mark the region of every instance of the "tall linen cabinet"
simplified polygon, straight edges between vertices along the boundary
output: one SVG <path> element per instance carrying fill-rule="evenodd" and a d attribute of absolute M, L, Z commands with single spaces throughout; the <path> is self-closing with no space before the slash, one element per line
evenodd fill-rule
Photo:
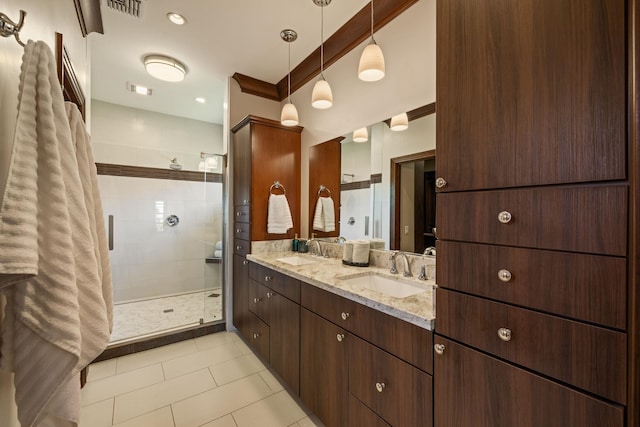
<path fill-rule="evenodd" d="M 636 39 L 637 2 L 620 0 L 453 0 L 437 2 L 437 253 L 436 335 L 434 339 L 434 425 L 441 426 L 638 426 L 638 396 L 638 273 L 637 118 L 630 115 L 637 106 L 637 93 L 627 76 L 636 74 L 636 56 L 627 41 Z"/>
<path fill-rule="evenodd" d="M 262 348 L 264 354 L 268 354 L 268 327 L 249 310 L 250 292 L 249 263 L 245 256 L 251 252 L 251 242 L 293 238 L 295 233 L 299 233 L 300 195 L 301 133 L 303 128 L 298 126 L 290 127 L 283 126 L 277 121 L 249 115 L 232 128 L 233 138 L 232 166 L 233 234 L 233 323 L 243 336 L 258 348 Z M 286 194 L 295 226 L 284 234 L 271 234 L 267 232 L 267 222 L 268 200 L 271 194 Z M 273 186 L 276 181 L 281 187 Z"/>

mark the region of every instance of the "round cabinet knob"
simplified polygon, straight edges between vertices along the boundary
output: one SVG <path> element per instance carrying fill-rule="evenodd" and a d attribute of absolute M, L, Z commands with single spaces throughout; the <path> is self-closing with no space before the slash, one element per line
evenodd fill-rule
<path fill-rule="evenodd" d="M 274 294 L 271 292 L 267 292 L 266 295 L 267 298 L 271 298 Z"/>
<path fill-rule="evenodd" d="M 510 222 L 512 218 L 512 216 L 510 212 L 507 211 L 503 211 L 498 214 L 498 219 L 501 223 L 506 224 Z"/>
<path fill-rule="evenodd" d="M 510 271 L 505 269 L 501 269 L 498 273 L 498 278 L 503 282 L 508 282 L 512 279 L 512 275 Z"/>
<path fill-rule="evenodd" d="M 242 212 L 237 212 L 236 215 L 238 217 L 242 216 Z"/>
<path fill-rule="evenodd" d="M 376 390 L 381 393 L 382 393 L 385 387 L 385 383 L 376 383 Z"/>
<path fill-rule="evenodd" d="M 347 312 L 343 312 L 341 313 L 341 317 L 343 320 L 347 320 L 349 318 L 350 314 Z"/>
<path fill-rule="evenodd" d="M 512 337 L 512 332 L 510 329 L 506 328 L 499 328 L 497 333 L 500 339 L 506 342 L 510 341 Z"/>
<path fill-rule="evenodd" d="M 446 186 L 447 185 L 447 181 L 443 178 L 442 177 L 438 177 L 436 180 L 435 184 L 437 188 L 442 188 Z"/>
<path fill-rule="evenodd" d="M 243 265 L 248 265 L 248 261 L 247 260 L 243 260 Z"/>
<path fill-rule="evenodd" d="M 445 349 L 445 345 L 443 344 L 435 344 L 434 347 L 434 352 L 435 350 L 436 354 L 441 355 L 443 354 Z"/>
<path fill-rule="evenodd" d="M 271 280 L 271 277 L 267 275 L 267 277 L 266 275 L 264 279 L 265 281 L 266 282 L 267 282 Z"/>
<path fill-rule="evenodd" d="M 253 301 L 256 305 L 258 303 L 262 300 L 259 298 L 254 298 Z"/>
<path fill-rule="evenodd" d="M 248 204 L 249 202 L 249 200 L 245 199 L 243 200 L 243 204 Z"/>
<path fill-rule="evenodd" d="M 236 250 L 241 250 L 242 248 L 242 246 L 238 245 L 236 246 Z"/>
<path fill-rule="evenodd" d="M 338 342 L 342 342 L 345 338 L 345 335 L 340 333 L 336 335 L 336 336 Z"/>
<path fill-rule="evenodd" d="M 260 334 L 258 333 L 254 333 L 253 335 L 253 339 L 256 339 L 260 337 Z"/>
<path fill-rule="evenodd" d="M 238 228 L 237 230 L 236 228 L 236 233 L 241 233 L 242 231 L 242 230 Z"/>

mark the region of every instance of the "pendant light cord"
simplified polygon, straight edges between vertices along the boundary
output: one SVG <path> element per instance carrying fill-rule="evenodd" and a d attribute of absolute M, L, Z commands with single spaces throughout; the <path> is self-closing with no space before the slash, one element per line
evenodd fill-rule
<path fill-rule="evenodd" d="M 321 74 L 322 79 L 324 79 L 323 70 L 324 61 L 323 54 L 323 43 L 324 39 L 323 32 L 323 14 L 324 6 L 321 5 L 321 71 L 320 76 Z"/>
<path fill-rule="evenodd" d="M 290 49 L 291 43 L 289 40 L 288 45 L 288 97 L 289 103 L 291 103 L 290 86 L 290 75 L 291 71 L 290 58 Z"/>
<path fill-rule="evenodd" d="M 371 0 L 371 37 L 374 44 L 376 43 L 374 37 L 374 0 Z"/>

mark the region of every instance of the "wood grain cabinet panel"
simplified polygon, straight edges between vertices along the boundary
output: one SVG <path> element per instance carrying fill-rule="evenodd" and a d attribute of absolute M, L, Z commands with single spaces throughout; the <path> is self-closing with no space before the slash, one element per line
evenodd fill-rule
<path fill-rule="evenodd" d="M 250 217 L 251 213 L 250 206 L 246 205 L 236 205 L 234 209 L 234 219 L 235 223 L 244 223 L 249 224 L 250 222 Z"/>
<path fill-rule="evenodd" d="M 438 309 L 437 332 L 451 338 L 538 372 L 619 403 L 626 404 L 627 339 L 624 333 L 540 313 L 444 289 L 437 288 Z"/>
<path fill-rule="evenodd" d="M 349 393 L 349 415 L 348 419 L 349 421 L 347 425 L 350 427 L 392 427 L 375 413 L 352 395 Z"/>
<path fill-rule="evenodd" d="M 419 426 L 428 427 L 432 425 L 432 377 L 424 372 L 412 366 L 392 355 L 356 337 L 349 337 L 348 343 L 349 365 L 349 392 L 392 426 Z"/>
<path fill-rule="evenodd" d="M 270 329 L 268 325 L 255 315 L 250 312 L 248 314 L 250 333 L 248 341 L 255 351 L 268 362 L 270 361 Z"/>
<path fill-rule="evenodd" d="M 627 262 L 626 258 L 518 248 L 444 241 L 440 240 L 437 244 L 438 266 L 436 273 L 438 286 L 581 320 L 623 330 L 626 328 L 626 280 Z"/>
<path fill-rule="evenodd" d="M 246 240 L 250 240 L 250 226 L 248 223 L 236 222 L 234 224 L 234 237 L 238 239 Z"/>
<path fill-rule="evenodd" d="M 622 427 L 624 423 L 624 407 L 608 403 L 568 388 L 529 372 L 436 335 L 434 341 L 438 345 L 444 346 L 442 355 L 436 355 L 434 361 L 436 374 L 434 378 L 434 425 L 440 427 L 459 427 L 463 426 L 490 427 Z"/>
<path fill-rule="evenodd" d="M 249 270 L 249 274 L 250 278 L 262 284 L 294 301 L 298 303 L 300 302 L 300 282 L 295 278 L 282 274 L 264 266 L 254 263 L 250 263 Z"/>
<path fill-rule="evenodd" d="M 622 184 L 602 186 L 538 187 L 522 189 L 453 193 L 438 193 L 437 198 L 437 230 L 439 239 L 568 251 L 625 256 L 627 248 L 627 186 Z"/>
<path fill-rule="evenodd" d="M 438 175 L 448 182 L 440 192 L 626 179 L 626 69 L 625 0 L 521 0 L 510 2 L 497 2 L 470 0 L 437 1 L 437 86 L 436 93 L 437 115 Z"/>
<path fill-rule="evenodd" d="M 251 247 L 251 242 L 247 240 L 238 239 L 234 239 L 234 253 L 243 257 L 250 253 Z"/>
<path fill-rule="evenodd" d="M 348 374 L 347 341 L 352 338 L 345 330 L 302 307 L 301 311 L 300 364 L 300 398 L 327 427 L 340 427 L 353 424 L 347 424 L 348 392 Z"/>
<path fill-rule="evenodd" d="M 432 373 L 432 332 L 376 310 L 310 285 L 301 283 L 301 305 L 343 328 L 392 353 L 398 357 L 426 372 Z"/>
<path fill-rule="evenodd" d="M 232 289 L 233 293 L 232 306 L 233 304 L 233 323 L 240 333 L 245 339 L 249 340 L 253 331 L 251 331 L 248 306 L 249 298 L 249 262 L 244 256 L 233 254 L 233 265 L 234 273 Z"/>

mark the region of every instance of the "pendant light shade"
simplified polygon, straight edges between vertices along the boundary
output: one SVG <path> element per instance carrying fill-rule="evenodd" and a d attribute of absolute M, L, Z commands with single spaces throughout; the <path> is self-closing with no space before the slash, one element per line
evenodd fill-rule
<path fill-rule="evenodd" d="M 385 65 L 383 53 L 379 46 L 374 42 L 367 45 L 360 58 L 358 74 L 359 79 L 363 81 L 370 82 L 381 80 L 385 75 Z"/>
<path fill-rule="evenodd" d="M 374 9 L 373 0 L 371 0 L 371 42 L 366 47 L 361 55 L 359 63 L 358 76 L 360 80 L 367 82 L 372 82 L 380 80 L 385 76 L 385 66 L 384 57 L 381 49 L 377 44 L 374 38 Z"/>
<path fill-rule="evenodd" d="M 298 113 L 295 105 L 291 103 L 288 103 L 283 106 L 281 113 L 281 124 L 285 126 L 295 126 L 299 124 L 298 117 Z"/>
<path fill-rule="evenodd" d="M 280 35 L 283 40 L 288 43 L 288 102 L 283 107 L 281 113 L 281 124 L 285 126 L 295 126 L 299 123 L 297 110 L 295 106 L 291 101 L 291 75 L 290 77 L 291 70 L 290 59 L 291 43 L 297 39 L 297 34 L 294 30 L 286 29 L 281 31 Z"/>
<path fill-rule="evenodd" d="M 407 129 L 408 127 L 408 117 L 406 113 L 402 113 L 391 118 L 390 127 L 391 131 L 402 131 Z"/>
<path fill-rule="evenodd" d="M 359 143 L 366 142 L 368 139 L 368 132 L 366 127 L 365 127 L 358 129 L 353 132 L 353 141 Z"/>
<path fill-rule="evenodd" d="M 331 107 L 333 103 L 333 98 L 331 89 L 329 83 L 323 79 L 319 79 L 316 83 L 313 89 L 312 96 L 312 107 L 319 109 L 326 109 Z"/>
<path fill-rule="evenodd" d="M 321 11 L 321 43 L 320 47 L 321 59 L 320 78 L 314 86 L 312 93 L 312 107 L 319 109 L 327 109 L 333 106 L 333 98 L 331 89 L 329 84 L 325 79 L 323 73 L 324 69 L 323 40 L 324 42 L 323 31 L 323 13 L 324 7 L 330 4 L 332 0 L 313 0 L 314 4 L 320 7 Z"/>

